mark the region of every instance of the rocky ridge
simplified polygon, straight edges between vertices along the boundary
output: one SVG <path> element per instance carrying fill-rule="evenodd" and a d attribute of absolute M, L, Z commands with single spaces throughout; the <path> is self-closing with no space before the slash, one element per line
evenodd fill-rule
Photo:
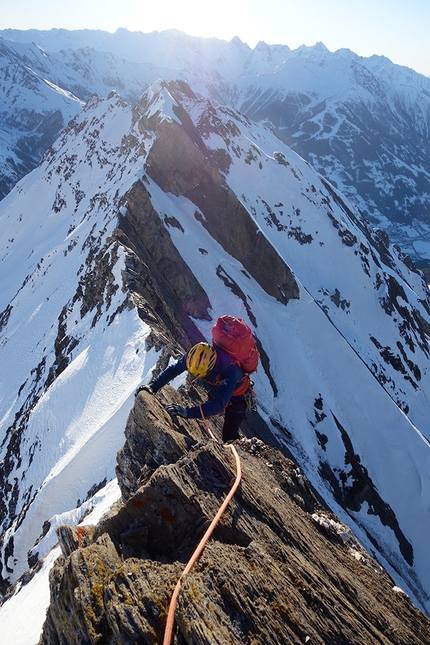
<path fill-rule="evenodd" d="M 425 526 L 427 507 L 417 488 L 426 491 L 425 441 L 410 424 L 426 429 L 429 295 L 420 275 L 382 235 L 371 230 L 342 196 L 269 132 L 235 111 L 216 108 L 209 100 L 197 99 L 185 85 L 156 83 L 133 110 L 116 95 L 90 102 L 45 156 L 43 165 L 35 174 L 40 186 L 29 177 L 26 188 L 37 205 L 38 188 L 43 189 L 44 203 L 53 204 L 50 212 L 28 209 L 44 225 L 52 221 L 59 230 L 43 247 L 44 260 L 34 268 L 34 227 L 24 211 L 23 187 L 8 199 L 6 260 L 12 267 L 10 292 L 19 294 L 4 311 L 1 356 L 14 356 L 25 338 L 31 348 L 31 376 L 20 365 L 9 363 L 20 394 L 10 393 L 9 427 L 3 444 L 4 530 L 1 543 L 4 584 L 47 552 L 55 535 L 57 506 L 45 507 L 53 487 L 68 496 L 66 509 L 80 507 L 114 472 L 101 461 L 115 458 L 135 386 L 210 331 L 212 320 L 228 306 L 248 318 L 259 338 L 262 368 L 256 375 L 261 413 L 250 432 L 271 446 L 275 436 L 289 447 L 318 492 L 354 531 L 419 606 L 428 607 L 427 547 L 420 526 Z M 159 418 L 172 425 L 160 407 L 152 412 L 153 427 L 138 431 L 143 422 L 134 411 L 127 427 L 127 441 L 117 460 L 125 505 L 168 464 L 174 465 L 202 439 L 201 429 L 167 438 L 158 430 Z M 105 534 L 130 559 L 143 544 L 152 557 L 182 559 L 182 542 L 171 553 L 165 538 L 161 556 L 151 546 L 147 525 L 94 533 L 97 542 Z M 78 456 L 46 484 L 45 478 L 56 470 L 64 440 L 78 424 L 89 462 Z M 116 449 L 106 453 L 105 428 L 89 424 L 116 399 L 115 392 L 124 408 L 122 423 L 111 423 Z M 80 525 L 76 534 L 66 528 L 61 535 L 67 557 L 84 537 Z M 246 521 L 232 537 L 247 549 L 256 534 Z M 68 405 L 71 390 L 82 405 L 82 415 L 75 424 L 76 408 Z M 30 265 L 13 266 L 17 247 Z M 14 332 L 32 316 L 25 336 Z M 97 404 L 87 416 L 88 390 Z M 390 466 L 382 468 L 376 444 Z M 405 472 L 392 474 L 400 459 Z M 100 611 L 100 625 L 107 625 L 106 614 Z M 146 443 L 146 433 L 154 435 L 152 447 Z M 127 522 L 128 511 L 120 511 L 120 520 Z M 90 531 L 84 544 L 95 544 Z M 44 323 L 39 337 L 30 335 Z M 54 605 L 52 620 L 62 612 Z M 96 594 L 105 588 L 97 581 Z M 198 523 L 202 514 L 191 512 Z"/>
<path fill-rule="evenodd" d="M 430 642 L 430 620 L 421 614 L 339 520 L 317 500 L 300 469 L 275 446 L 269 446 L 257 438 L 244 437 L 235 443 L 241 462 L 242 482 L 196 565 L 183 580 L 175 616 L 176 630 L 173 643 L 190 645 L 261 644 L 359 644 L 366 643 L 423 645 Z M 118 455 L 117 473 L 123 501 L 95 526 L 83 527 L 62 526 L 57 530 L 63 553 L 50 573 L 51 599 L 40 645 L 162 643 L 170 596 L 185 565 L 228 492 L 236 475 L 232 453 L 206 435 L 202 422 L 182 419 L 174 426 L 161 404 L 173 400 L 180 402 L 200 397 L 196 389 L 178 392 L 167 386 L 156 398 L 144 392 L 138 395 L 125 428 L 126 443 Z M 219 437 L 219 420 L 210 425 Z"/>

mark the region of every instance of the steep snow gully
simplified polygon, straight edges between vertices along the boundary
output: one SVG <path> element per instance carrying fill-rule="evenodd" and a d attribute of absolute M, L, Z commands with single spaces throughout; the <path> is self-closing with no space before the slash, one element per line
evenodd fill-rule
<path fill-rule="evenodd" d="M 428 414 L 429 410 L 430 296 L 422 274 L 327 181 L 271 132 L 237 112 L 196 96 L 184 82 L 166 84 L 160 81 L 150 87 L 132 109 L 114 92 L 106 100 L 94 96 L 61 134 L 36 169 L 25 177 L 0 204 L 2 277 L 0 297 L 1 425 L 1 574 L 3 591 L 18 580 L 0 610 L 0 626 L 5 625 L 39 575 L 46 577 L 47 567 L 38 563 L 58 542 L 56 528 L 63 524 L 77 525 L 106 498 L 103 492 L 115 479 L 115 466 L 137 387 L 199 339 L 209 339 L 214 320 L 225 312 L 244 318 L 256 333 L 262 364 L 254 379 L 260 412 L 249 431 L 290 456 L 308 479 L 317 498 L 341 521 L 418 608 L 429 614 L 430 577 L 427 536 L 430 530 Z M 140 463 L 143 479 L 163 464 L 163 446 L 159 444 L 152 462 Z"/>

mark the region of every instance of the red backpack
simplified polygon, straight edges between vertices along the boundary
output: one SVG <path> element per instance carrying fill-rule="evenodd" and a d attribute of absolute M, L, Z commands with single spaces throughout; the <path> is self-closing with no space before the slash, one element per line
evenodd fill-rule
<path fill-rule="evenodd" d="M 246 376 L 253 372 L 257 371 L 259 353 L 257 348 L 255 339 L 250 328 L 246 324 L 243 319 L 227 315 L 218 318 L 212 329 L 212 334 L 213 344 L 219 346 L 232 356 L 232 361 L 238 363 Z M 249 382 L 249 378 L 244 380 Z"/>

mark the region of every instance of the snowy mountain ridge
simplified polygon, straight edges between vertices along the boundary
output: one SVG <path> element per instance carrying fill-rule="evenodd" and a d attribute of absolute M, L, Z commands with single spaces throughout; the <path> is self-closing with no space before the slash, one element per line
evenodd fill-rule
<path fill-rule="evenodd" d="M 430 80 L 410 69 L 393 64 L 386 58 L 379 56 L 363 58 L 344 48 L 331 54 L 322 43 L 292 50 L 288 46 L 259 43 L 253 50 L 236 38 L 229 43 L 216 39 L 194 38 L 176 30 L 146 34 L 121 29 L 112 34 L 100 31 L 81 30 L 21 31 L 6 29 L 0 33 L 5 58 L 2 67 L 3 116 L 2 177 L 1 194 L 6 194 L 13 184 L 39 161 L 40 156 L 79 107 L 79 103 L 70 103 L 70 94 L 85 102 L 94 91 L 105 97 L 113 90 L 118 91 L 132 105 L 149 85 L 159 78 L 167 81 L 181 79 L 190 83 L 196 93 L 243 112 L 252 119 L 271 126 L 281 139 L 308 161 L 355 204 L 372 224 L 381 228 L 422 268 L 429 264 L 429 164 Z M 37 83 L 45 84 L 44 79 L 66 92 L 64 109 L 57 107 L 58 91 L 53 88 L 51 109 L 41 98 Z M 33 96 L 11 97 L 28 84 L 29 68 L 33 76 Z M 32 105 L 31 113 L 15 113 L 14 104 Z M 13 91 L 8 85 L 14 77 Z M 34 85 L 34 73 L 39 80 Z"/>
<path fill-rule="evenodd" d="M 76 133 L 69 129 L 34 173 L 26 177 L 17 189 L 16 206 L 21 213 L 15 220 L 10 203 L 11 195 L 4 199 L 3 221 L 10 226 L 6 245 L 2 254 L 3 275 L 11 276 L 2 285 L 2 318 L 4 365 L 8 367 L 2 385 L 6 416 L 1 416 L 8 429 L 9 445 L 3 465 L 8 470 L 14 460 L 21 464 L 23 451 L 29 459 L 30 470 L 22 472 L 13 489 L 14 502 L 9 509 L 2 498 L 3 522 L 20 521 L 19 513 L 27 514 L 27 504 L 35 497 L 42 497 L 51 486 L 57 487 L 58 477 L 73 462 L 72 480 L 77 474 L 74 459 L 82 446 L 93 434 L 100 433 L 100 417 L 106 417 L 107 427 L 120 411 L 138 379 L 134 371 L 142 368 L 140 360 L 134 367 L 131 346 L 144 340 L 145 328 L 133 322 L 133 313 L 120 318 L 129 329 L 118 334 L 124 338 L 123 355 L 115 369 L 115 385 L 109 384 L 110 405 L 94 386 L 92 373 L 94 364 L 108 362 L 112 349 L 109 316 L 115 317 L 115 310 L 124 305 L 125 296 L 117 284 L 121 282 L 116 266 L 120 258 L 112 255 L 106 240 L 115 226 L 117 214 L 112 214 L 116 182 L 106 183 L 106 166 L 123 175 L 128 164 L 112 163 L 111 146 L 115 141 L 115 155 L 120 144 L 112 130 L 119 133 L 130 124 L 130 110 L 117 95 L 97 107 L 94 102 L 87 106 L 92 112 L 92 121 L 85 130 L 76 146 L 69 147 Z M 91 330 L 99 315 L 100 302 L 91 301 L 92 280 L 106 281 L 107 316 L 102 324 L 106 327 L 101 344 L 97 332 Z M 107 437 L 114 429 L 104 428 L 103 447 L 110 455 L 106 464 L 101 462 L 100 482 L 106 477 L 106 467 L 112 475 L 115 451 Z M 104 114 L 110 109 L 116 113 L 106 128 L 106 139 L 99 141 L 94 135 L 97 122 L 104 124 Z M 81 412 L 72 392 L 82 386 L 82 377 L 88 381 L 89 398 L 82 400 Z M 47 460 L 40 433 L 40 424 L 45 425 L 52 458 Z M 80 346 L 79 355 L 64 374 L 68 354 L 73 346 Z M 35 418 L 25 439 L 15 446 L 29 415 Z M 50 410 L 59 396 L 61 413 L 53 416 Z M 98 256 L 91 257 L 85 250 L 91 244 L 96 248 L 99 242 Z M 21 402 L 14 422 L 12 416 L 18 390 Z M 71 395 L 68 413 L 62 393 L 64 387 Z M 69 491 L 75 501 L 86 492 L 79 487 L 79 492 Z M 79 153 L 79 142 L 83 155 L 88 150 L 90 159 L 86 164 Z M 84 440 L 82 436 L 82 414 L 86 419 Z M 37 471 L 36 485 L 32 480 L 31 468 Z M 26 228 L 21 224 L 24 213 L 28 219 Z M 19 559 L 26 560 L 27 546 Z M 69 173 L 75 179 L 71 187 L 68 179 Z M 127 412 L 128 402 L 122 414 L 123 423 Z M 97 380 L 102 389 L 105 377 Z M 39 202 L 38 210 L 28 205 Z M 137 178 L 132 174 L 129 184 Z M 64 272 L 63 261 L 69 267 Z M 50 166 L 53 157 L 57 163 Z M 118 436 L 116 447 L 121 445 Z"/>
<path fill-rule="evenodd" d="M 267 129 L 235 111 L 195 96 L 184 83 L 156 83 L 132 109 L 117 94 L 90 100 L 45 155 L 39 167 L 25 177 L 0 204 L 2 284 L 1 289 L 1 397 L 2 567 L 3 589 L 56 544 L 55 528 L 64 521 L 77 523 L 91 507 L 93 495 L 115 477 L 115 456 L 123 441 L 123 431 L 138 383 L 146 382 L 170 354 L 178 355 L 200 335 L 208 340 L 214 319 L 227 312 L 246 318 L 262 345 L 262 366 L 255 377 L 260 413 L 280 442 L 287 446 L 319 494 L 423 610 L 429 612 L 428 525 L 428 436 L 430 295 L 421 275 L 379 232 L 372 230 L 345 198 L 308 164 Z"/>

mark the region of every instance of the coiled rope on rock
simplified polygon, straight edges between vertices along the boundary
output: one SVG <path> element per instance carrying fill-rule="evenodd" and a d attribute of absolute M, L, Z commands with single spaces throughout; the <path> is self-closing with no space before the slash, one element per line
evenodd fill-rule
<path fill-rule="evenodd" d="M 164 636 L 163 645 L 170 645 L 172 637 L 174 625 L 174 620 L 178 595 L 180 590 L 183 577 L 189 573 L 200 556 L 204 549 L 215 528 L 235 493 L 240 483 L 242 474 L 241 471 L 241 464 L 239 456 L 235 448 L 231 443 L 225 446 L 230 449 L 235 457 L 236 465 L 236 476 L 235 481 L 229 493 L 213 519 L 183 571 L 178 581 L 172 594 L 167 619 Z M 206 429 L 213 440 L 218 441 L 209 426 L 200 405 L 200 410 Z"/>

